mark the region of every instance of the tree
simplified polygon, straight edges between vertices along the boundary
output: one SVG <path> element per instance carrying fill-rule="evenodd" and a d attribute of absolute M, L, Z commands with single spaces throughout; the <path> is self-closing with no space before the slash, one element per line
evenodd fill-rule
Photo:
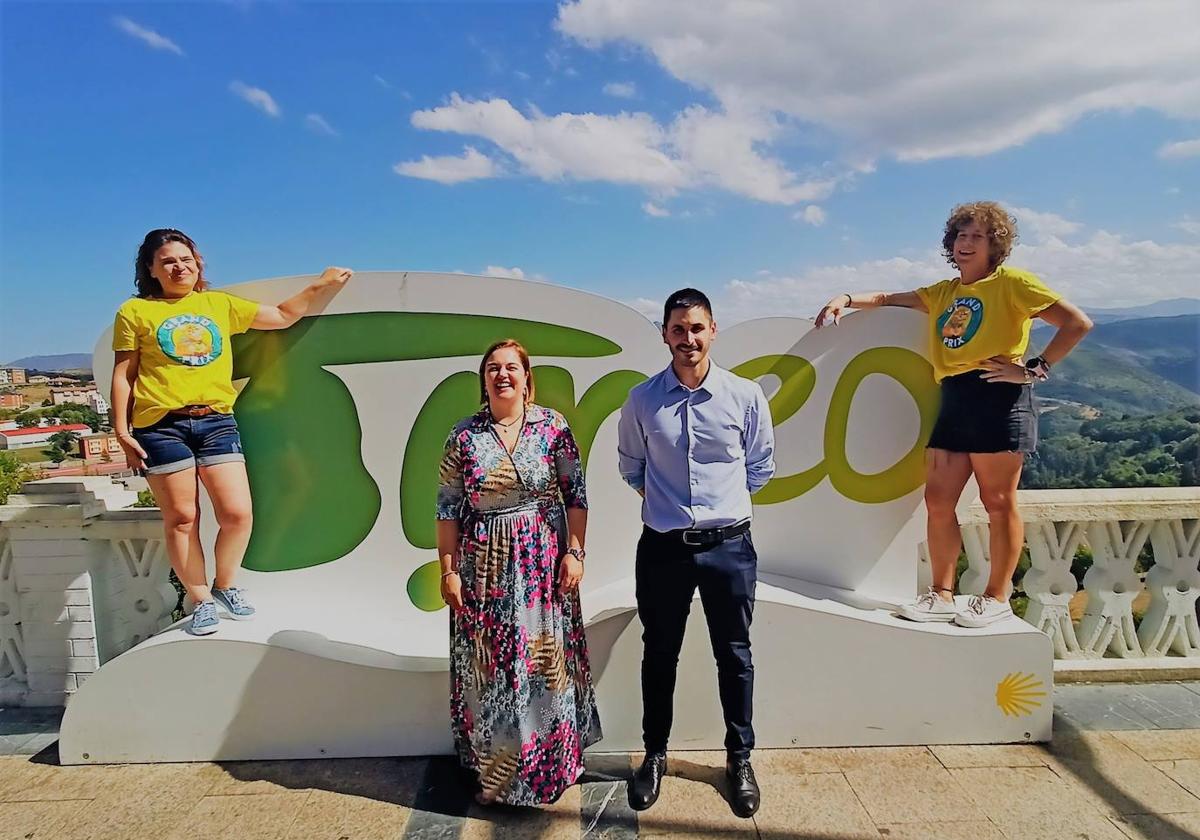
<path fill-rule="evenodd" d="M 48 440 L 50 448 L 45 452 L 53 462 L 60 463 L 76 450 L 77 442 L 76 436 L 70 431 L 62 431 L 52 434 Z"/>
<path fill-rule="evenodd" d="M 9 495 L 18 491 L 23 483 L 34 480 L 38 477 L 38 472 L 19 461 L 15 454 L 8 452 L 0 452 L 0 505 L 7 504 Z"/>

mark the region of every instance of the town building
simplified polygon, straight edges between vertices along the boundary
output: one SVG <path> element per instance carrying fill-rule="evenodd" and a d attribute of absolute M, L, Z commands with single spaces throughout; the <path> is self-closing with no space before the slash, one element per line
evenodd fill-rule
<path fill-rule="evenodd" d="M 79 440 L 80 448 L 79 454 L 87 464 L 102 463 L 124 463 L 126 458 L 115 434 L 110 432 L 102 432 L 84 436 Z"/>
<path fill-rule="evenodd" d="M 99 414 L 103 415 L 108 412 L 109 405 L 97 388 L 93 385 L 88 387 L 62 388 L 51 388 L 51 395 L 52 405 L 57 406 L 68 404 L 74 404 L 87 405 Z"/>
<path fill-rule="evenodd" d="M 8 368 L 0 367 L 0 385 L 7 384 L 22 385 L 27 383 L 26 374 L 26 370 L 22 368 Z"/>
<path fill-rule="evenodd" d="M 19 409 L 25 407 L 25 398 L 24 394 L 18 393 L 5 393 L 0 395 L 0 409 Z"/>
<path fill-rule="evenodd" d="M 68 431 L 72 433 L 78 438 L 90 433 L 90 427 L 85 424 L 66 424 L 7 430 L 0 431 L 0 449 L 9 450 L 31 448 L 46 445 L 53 434 L 63 431 Z"/>

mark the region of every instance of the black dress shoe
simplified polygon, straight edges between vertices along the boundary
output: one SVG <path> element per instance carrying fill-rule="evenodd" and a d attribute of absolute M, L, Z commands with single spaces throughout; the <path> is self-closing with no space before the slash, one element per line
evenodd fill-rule
<path fill-rule="evenodd" d="M 628 792 L 629 804 L 634 810 L 641 811 L 648 809 L 656 802 L 660 792 L 661 781 L 666 771 L 666 752 L 661 752 L 647 753 L 641 766 L 634 774 L 628 786 Z"/>
<path fill-rule="evenodd" d="M 749 818 L 756 813 L 760 805 L 760 792 L 749 758 L 728 760 L 726 767 L 726 774 L 730 784 L 730 803 L 733 811 L 738 817 Z"/>

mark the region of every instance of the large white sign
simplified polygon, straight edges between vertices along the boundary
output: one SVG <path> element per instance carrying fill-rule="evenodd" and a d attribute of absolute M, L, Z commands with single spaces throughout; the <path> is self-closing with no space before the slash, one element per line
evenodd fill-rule
<path fill-rule="evenodd" d="M 495 339 L 521 340 L 533 356 L 539 401 L 564 412 L 584 453 L 590 503 L 587 572 L 582 591 L 606 737 L 598 750 L 640 747 L 638 688 L 640 645 L 632 582 L 640 500 L 620 479 L 616 464 L 616 416 L 630 388 L 669 363 L 658 329 L 622 304 L 559 286 L 457 275 L 388 272 L 359 274 L 323 312 L 279 333 L 251 333 L 234 342 L 239 418 L 254 496 L 255 528 L 241 581 L 261 609 L 254 623 L 223 622 L 217 636 L 197 640 L 171 629 L 105 665 L 76 695 L 63 725 L 63 761 L 129 761 L 442 752 L 450 748 L 446 699 L 447 615 L 439 597 L 433 516 L 438 462 L 449 427 L 479 406 L 479 355 Z M 918 544 L 923 532 L 923 445 L 936 413 L 937 391 L 923 353 L 924 315 L 893 310 L 855 314 L 835 329 L 814 330 L 807 320 L 772 318 L 720 329 L 713 351 L 718 363 L 763 383 L 775 421 L 778 474 L 755 498 L 754 528 L 761 578 L 754 631 L 759 745 L 1017 741 L 1049 737 L 1050 641 L 1017 619 L 981 631 L 911 625 L 889 616 L 888 605 L 914 595 Z M 674 744 L 719 748 L 723 733 L 710 654 L 698 601 L 682 661 Z M 290 278 L 232 287 L 234 293 L 273 303 L 299 291 L 310 278 Z M 112 363 L 105 335 L 97 346 L 97 377 Z M 933 686 L 918 676 L 935 661 L 944 677 Z M 175 728 L 178 717 L 200 722 L 203 733 Z M 215 678 L 197 690 L 196 669 Z M 122 704 L 138 714 L 120 727 Z"/>

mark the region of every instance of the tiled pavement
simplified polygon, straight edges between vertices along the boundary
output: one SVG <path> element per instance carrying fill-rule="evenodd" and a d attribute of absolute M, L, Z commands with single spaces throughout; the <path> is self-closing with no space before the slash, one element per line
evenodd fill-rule
<path fill-rule="evenodd" d="M 700 837 L 926 840 L 1075 840 L 1200 840 L 1200 682 L 1142 685 L 1064 685 L 1055 690 L 1055 737 L 1052 745 L 954 746 L 847 749 L 760 750 L 754 759 L 765 802 L 753 821 L 734 818 L 723 796 L 721 753 L 673 753 L 660 800 L 652 810 L 635 815 L 626 804 L 624 784 L 632 760 L 626 756 L 591 756 L 586 780 L 547 809 L 481 808 L 468 799 L 449 759 L 371 759 L 59 768 L 56 761 L 57 714 L 45 710 L 3 709 L 0 717 L 0 840 L 139 840 L 143 838 L 236 838 L 240 840 L 363 840 L 413 838 L 642 838 Z"/>

